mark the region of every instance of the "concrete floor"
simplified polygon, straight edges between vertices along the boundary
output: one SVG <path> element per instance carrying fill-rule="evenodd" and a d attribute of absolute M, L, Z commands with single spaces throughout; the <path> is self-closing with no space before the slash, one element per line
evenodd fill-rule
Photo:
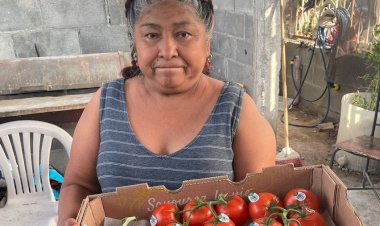
<path fill-rule="evenodd" d="M 379 200 L 376 199 L 374 193 L 371 191 L 348 191 L 348 194 L 349 200 L 357 212 L 362 221 L 365 226 L 378 226 L 380 221 L 380 204 Z"/>

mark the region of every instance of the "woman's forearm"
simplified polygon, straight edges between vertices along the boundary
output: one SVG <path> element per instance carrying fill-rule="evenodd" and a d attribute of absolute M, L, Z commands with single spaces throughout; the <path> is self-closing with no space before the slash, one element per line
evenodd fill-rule
<path fill-rule="evenodd" d="M 78 184 L 73 184 L 62 187 L 60 194 L 59 202 L 58 219 L 58 226 L 63 226 L 65 221 L 70 218 L 76 218 L 77 214 L 79 211 L 82 201 L 87 195 L 94 194 L 94 191 L 90 191 L 90 190 Z"/>

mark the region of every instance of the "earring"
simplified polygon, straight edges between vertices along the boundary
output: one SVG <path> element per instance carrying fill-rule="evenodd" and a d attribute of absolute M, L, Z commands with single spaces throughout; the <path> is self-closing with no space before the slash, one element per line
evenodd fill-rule
<path fill-rule="evenodd" d="M 212 54 L 210 54 L 206 59 L 205 66 L 204 67 L 205 69 L 209 69 L 211 64 Z"/>
<path fill-rule="evenodd" d="M 138 66 L 137 54 L 138 53 L 134 52 L 132 54 L 132 65 L 138 67 L 139 65 Z"/>

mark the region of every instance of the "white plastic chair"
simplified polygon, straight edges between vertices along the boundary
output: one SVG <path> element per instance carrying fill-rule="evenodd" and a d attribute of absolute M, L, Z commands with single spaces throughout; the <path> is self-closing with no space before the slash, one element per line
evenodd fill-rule
<path fill-rule="evenodd" d="M 50 184 L 48 172 L 49 168 L 49 161 L 52 141 L 55 139 L 61 143 L 69 156 L 72 141 L 72 137 L 65 131 L 58 126 L 45 122 L 29 120 L 21 120 L 0 124 L 0 166 L 7 185 L 7 202 L 3 208 L 0 208 L 0 224 L 9 226 L 18 225 L 37 225 L 41 226 L 46 225 L 57 225 L 57 216 L 58 204 L 55 200 Z"/>

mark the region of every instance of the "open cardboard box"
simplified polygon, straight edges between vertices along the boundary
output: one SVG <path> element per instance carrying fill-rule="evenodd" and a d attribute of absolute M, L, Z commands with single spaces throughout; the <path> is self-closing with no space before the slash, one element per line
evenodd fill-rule
<path fill-rule="evenodd" d="M 328 166 L 319 165 L 295 168 L 290 165 L 282 165 L 265 168 L 262 173 L 248 174 L 244 180 L 239 182 L 231 182 L 228 178 L 224 176 L 184 181 L 182 187 L 173 191 L 168 190 L 163 186 L 149 187 L 146 183 L 136 185 L 117 188 L 117 192 L 106 193 L 95 195 L 91 195 L 84 199 L 77 217 L 78 222 L 82 225 L 93 226 L 103 226 L 106 218 L 110 218 L 121 219 L 128 216 L 135 216 L 139 219 L 149 219 L 151 213 L 154 207 L 159 204 L 165 202 L 174 202 L 181 207 L 188 201 L 195 198 L 199 198 L 205 200 L 215 200 L 220 193 L 231 195 L 242 195 L 245 199 L 250 192 L 271 192 L 277 195 L 282 199 L 286 193 L 290 189 L 299 187 L 312 190 L 319 197 L 321 209 L 328 225 L 333 226 L 361 226 L 363 225 L 347 198 L 347 188 Z"/>

